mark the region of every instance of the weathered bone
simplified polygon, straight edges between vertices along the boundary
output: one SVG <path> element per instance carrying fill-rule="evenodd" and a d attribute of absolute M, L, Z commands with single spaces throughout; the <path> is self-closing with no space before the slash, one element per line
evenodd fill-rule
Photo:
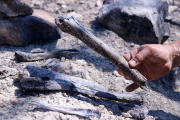
<path fill-rule="evenodd" d="M 21 88 L 25 90 L 64 90 L 76 92 L 89 95 L 101 97 L 106 98 L 123 102 L 143 102 L 143 99 L 146 94 L 146 92 L 136 93 L 123 93 L 111 92 L 105 87 L 101 85 L 94 82 L 79 78 L 67 75 L 62 74 L 57 72 L 50 71 L 46 69 L 32 66 L 27 66 L 27 69 L 26 67 L 25 72 L 22 72 L 21 71 L 19 79 L 20 77 Z M 28 74 L 27 75 L 27 70 L 29 73 L 31 74 Z M 30 77 L 28 76 L 29 75 L 30 75 Z"/>
<path fill-rule="evenodd" d="M 125 73 L 125 75 L 129 76 L 131 80 L 132 80 L 140 87 L 145 90 L 147 90 L 148 86 L 147 88 L 146 81 L 147 81 L 145 77 L 136 70 L 130 67 L 127 61 L 117 53 L 113 51 L 110 47 L 106 45 L 103 41 L 96 37 L 86 29 L 73 17 L 68 18 L 64 17 L 59 17 L 58 19 L 57 17 L 55 21 L 57 25 L 63 32 L 66 32 L 78 38 L 82 41 L 87 45 L 98 53 L 105 57 L 110 61 L 115 64 L 118 68 L 119 69 Z"/>
<path fill-rule="evenodd" d="M 71 55 L 78 54 L 79 52 L 78 50 L 74 49 L 71 49 L 67 50 L 58 50 L 49 52 L 39 53 L 28 53 L 19 51 L 15 52 L 15 54 L 16 58 L 17 58 L 21 61 L 25 62 L 29 62 L 39 60 L 51 58 L 56 58 L 62 56 Z"/>
<path fill-rule="evenodd" d="M 27 103 L 34 105 L 35 105 L 41 108 L 44 108 L 49 110 L 56 111 L 64 113 L 76 115 L 80 116 L 85 117 L 93 116 L 99 118 L 100 120 L 101 114 L 102 113 L 96 110 L 87 109 L 79 108 L 72 108 L 60 106 L 54 106 L 50 105 L 40 102 L 35 101 L 31 101 Z"/>

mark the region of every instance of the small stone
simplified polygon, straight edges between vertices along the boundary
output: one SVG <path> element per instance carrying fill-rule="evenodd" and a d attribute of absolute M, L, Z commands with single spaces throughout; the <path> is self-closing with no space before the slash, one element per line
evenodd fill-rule
<path fill-rule="evenodd" d="M 61 62 L 65 62 L 66 61 L 65 57 L 61 57 Z"/>
<path fill-rule="evenodd" d="M 56 62 L 51 62 L 53 63 L 48 64 L 48 66 L 52 66 L 56 64 Z"/>
<path fill-rule="evenodd" d="M 100 108 L 97 110 L 101 111 L 104 111 L 105 110 L 105 106 L 103 105 L 99 105 L 98 107 Z"/>
<path fill-rule="evenodd" d="M 7 76 L 6 81 L 10 81 L 12 80 L 8 77 Z"/>
<path fill-rule="evenodd" d="M 117 77 L 121 77 L 121 75 L 119 75 L 118 71 L 114 71 L 113 74 L 114 75 Z"/>
<path fill-rule="evenodd" d="M 22 78 L 30 77 L 30 73 L 26 70 L 23 70 L 19 71 L 18 75 L 18 79 L 16 81 L 17 82 L 20 80 L 24 79 Z M 14 81 L 14 82 L 15 82 L 15 81 Z"/>
<path fill-rule="evenodd" d="M 81 4 L 85 4 L 87 2 L 84 0 L 80 0 L 79 4 L 80 3 Z"/>
<path fill-rule="evenodd" d="M 35 114 L 34 114 L 30 117 L 36 118 Z"/>
<path fill-rule="evenodd" d="M 45 9 L 46 11 L 50 12 L 54 12 L 55 11 L 54 8 L 49 7 Z"/>
<path fill-rule="evenodd" d="M 59 0 L 55 2 L 57 3 L 55 4 L 60 5 L 65 5 L 67 3 L 63 0 Z"/>
<path fill-rule="evenodd" d="M 93 66 L 93 63 L 89 63 L 88 66 Z"/>
<path fill-rule="evenodd" d="M 96 4 L 94 5 L 97 7 L 102 7 L 103 3 L 103 1 L 101 0 L 97 0 Z"/>
<path fill-rule="evenodd" d="M 72 57 L 72 61 L 75 61 L 76 59 L 76 57 Z"/>
<path fill-rule="evenodd" d="M 69 96 L 65 93 L 63 93 L 64 98 L 65 97 L 67 97 Z"/>
<path fill-rule="evenodd" d="M 66 116 L 64 114 L 60 113 L 59 116 L 60 120 L 67 120 Z"/>
<path fill-rule="evenodd" d="M 45 51 L 43 49 L 39 48 L 35 48 L 30 51 L 32 53 L 43 53 Z"/>
<path fill-rule="evenodd" d="M 45 66 L 51 63 L 52 61 L 53 63 L 53 59 L 48 59 L 44 64 L 43 62 L 43 66 Z"/>
<path fill-rule="evenodd" d="M 41 8 L 43 4 L 43 1 L 40 1 L 38 0 L 34 2 L 34 6 L 37 8 Z"/>
<path fill-rule="evenodd" d="M 68 99 L 67 98 L 66 103 L 68 103 L 72 100 Z"/>
<path fill-rule="evenodd" d="M 0 108 L 6 107 L 8 105 L 5 103 L 1 103 L 0 101 Z"/>
<path fill-rule="evenodd" d="M 74 16 L 78 21 L 79 19 L 80 23 L 83 19 L 83 16 L 82 15 L 75 12 L 72 12 L 66 15 L 68 17 Z"/>
<path fill-rule="evenodd" d="M 20 102 L 17 100 L 11 100 L 11 104 L 16 105 Z"/>
<path fill-rule="evenodd" d="M 123 113 L 125 112 L 121 113 L 124 117 L 129 118 L 133 117 L 128 113 Z"/>
<path fill-rule="evenodd" d="M 1 92 L 0 97 L 0 99 L 6 100 L 6 98 Z"/>
<path fill-rule="evenodd" d="M 174 6 L 170 5 L 168 10 L 169 14 L 173 12 L 178 10 L 178 6 Z"/>
<path fill-rule="evenodd" d="M 8 88 L 6 86 L 2 86 L 4 87 L 2 87 L 0 88 L 4 90 Z"/>
<path fill-rule="evenodd" d="M 66 5 L 62 5 L 62 8 L 67 8 L 67 6 Z"/>
<path fill-rule="evenodd" d="M 130 47 L 134 47 L 135 45 L 134 44 L 130 44 Z"/>
<path fill-rule="evenodd" d="M 7 113 L 5 113 L 1 111 L 0 112 L 0 116 L 2 116 L 6 114 Z"/>
<path fill-rule="evenodd" d="M 87 63 L 83 60 L 77 60 L 76 63 L 80 65 L 85 65 Z"/>

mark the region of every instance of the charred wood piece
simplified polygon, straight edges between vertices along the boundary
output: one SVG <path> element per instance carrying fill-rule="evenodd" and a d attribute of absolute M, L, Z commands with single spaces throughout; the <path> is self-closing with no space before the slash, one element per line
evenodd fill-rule
<path fill-rule="evenodd" d="M 109 90 L 105 87 L 97 83 L 83 79 L 67 75 L 62 74 L 57 72 L 50 71 L 43 68 L 36 67 L 32 66 L 28 66 L 27 69 L 27 71 L 31 74 L 27 74 L 25 71 L 26 74 L 23 74 L 21 73 L 20 81 L 21 87 L 23 90 L 63 90 L 76 92 L 88 95 L 96 96 L 105 98 L 119 101 L 124 102 L 143 102 L 143 100 L 146 94 L 146 92 L 134 93 L 120 93 L 108 91 Z M 30 77 L 26 75 L 28 75 L 32 76 Z"/>
<path fill-rule="evenodd" d="M 39 53 L 28 53 L 19 51 L 15 52 L 15 57 L 21 61 L 24 62 L 28 62 L 40 60 L 51 58 L 56 58 L 62 56 L 70 55 L 74 55 L 79 53 L 79 51 L 75 49 L 71 49 L 67 50 L 57 50 L 49 52 Z"/>

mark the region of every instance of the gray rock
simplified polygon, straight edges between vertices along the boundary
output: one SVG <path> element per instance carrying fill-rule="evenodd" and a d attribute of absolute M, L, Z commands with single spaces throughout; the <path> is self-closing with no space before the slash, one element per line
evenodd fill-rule
<path fill-rule="evenodd" d="M 27 45 L 32 42 L 40 43 L 49 42 L 53 40 L 56 40 L 60 38 L 60 34 L 58 29 L 55 25 L 44 20 L 40 18 L 38 18 L 34 16 L 20 16 L 22 17 L 17 17 L 4 19 L 0 21 L 0 44 L 3 45 L 1 44 L 16 46 L 22 46 Z"/>
<path fill-rule="evenodd" d="M 177 6 L 173 6 L 171 5 L 169 6 L 168 15 L 165 19 L 165 21 L 170 23 L 170 26 L 171 34 L 169 38 L 169 40 L 174 41 L 180 39 L 180 33 L 179 35 L 180 27 L 180 8 Z"/>
<path fill-rule="evenodd" d="M 169 36 L 170 32 L 169 25 L 164 22 L 164 20 L 168 12 L 168 5 L 167 1 L 163 0 L 153 0 L 149 1 L 145 0 L 105 0 L 103 6 L 99 12 L 98 17 L 98 19 L 102 25 L 106 28 L 111 30 L 116 33 L 121 37 L 126 40 L 129 40 L 140 43 L 161 43 L 166 40 Z"/>
<path fill-rule="evenodd" d="M 135 118 L 142 119 L 146 118 L 147 115 L 149 111 L 145 105 L 143 105 L 133 102 L 133 103 L 121 105 L 119 106 L 122 111 L 123 109 L 123 112 L 126 112 L 130 115 Z"/>
<path fill-rule="evenodd" d="M 44 53 L 46 51 L 40 48 L 35 48 L 33 49 L 29 52 L 34 53 Z"/>
<path fill-rule="evenodd" d="M 0 16 L 3 17 L 14 17 L 24 15 L 31 15 L 33 13 L 33 9 L 29 6 L 24 3 L 19 2 L 19 0 L 1 0 L 0 3 Z"/>

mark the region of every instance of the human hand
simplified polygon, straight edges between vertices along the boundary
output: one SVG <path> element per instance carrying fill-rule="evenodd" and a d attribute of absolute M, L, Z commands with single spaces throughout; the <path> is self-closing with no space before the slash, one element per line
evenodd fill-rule
<path fill-rule="evenodd" d="M 123 56 L 128 62 L 130 66 L 134 68 L 140 72 L 143 76 L 147 78 L 147 80 L 153 80 L 161 77 L 167 74 L 173 67 L 173 61 L 174 59 L 172 55 L 174 51 L 171 45 L 164 45 L 156 44 L 158 45 L 152 44 L 148 45 L 143 45 L 131 51 Z M 132 84 L 126 88 L 126 91 L 129 92 L 133 91 L 139 87 L 139 86 L 134 83 Z M 119 74 L 124 76 L 125 79 L 130 80 L 128 76 L 125 76 L 119 69 Z"/>

